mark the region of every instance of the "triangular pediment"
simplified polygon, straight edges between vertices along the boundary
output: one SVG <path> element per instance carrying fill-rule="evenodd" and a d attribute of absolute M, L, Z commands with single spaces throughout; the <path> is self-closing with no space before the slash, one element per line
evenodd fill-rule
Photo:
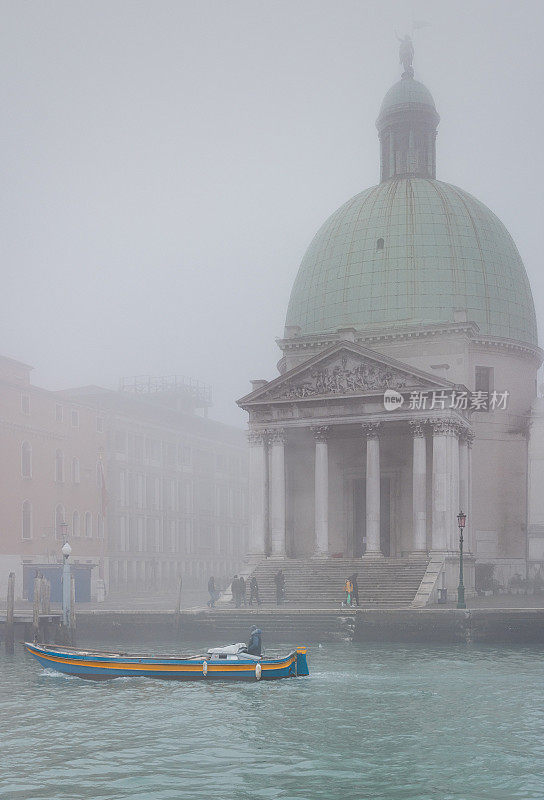
<path fill-rule="evenodd" d="M 238 401 L 241 406 L 272 402 L 293 402 L 315 398 L 327 398 L 370 395 L 392 389 L 401 393 L 416 390 L 454 389 L 453 383 L 351 342 L 339 342 L 251 393 Z"/>

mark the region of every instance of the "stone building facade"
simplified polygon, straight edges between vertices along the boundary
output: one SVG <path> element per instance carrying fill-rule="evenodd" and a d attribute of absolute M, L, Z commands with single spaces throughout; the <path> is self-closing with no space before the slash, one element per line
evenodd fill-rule
<path fill-rule="evenodd" d="M 90 386 L 70 391 L 70 395 L 93 405 L 105 420 L 108 544 L 107 582 L 109 591 L 122 594 L 171 593 L 176 590 L 181 575 L 184 587 L 205 590 L 209 576 L 214 575 L 218 587 L 228 582 L 247 547 L 247 496 L 248 470 L 247 441 L 243 431 L 196 414 L 199 404 L 206 405 L 205 399 L 195 386 L 174 378 L 137 380 L 118 392 Z"/>
<path fill-rule="evenodd" d="M 2 356 L 0 362 L 0 590 L 4 597 L 9 571 L 16 574 L 16 595 L 23 596 L 23 583 L 28 584 L 36 570 L 49 569 L 62 563 L 61 547 L 66 539 L 70 540 L 73 550 L 72 563 L 86 569 L 91 573 L 91 594 L 95 592 L 96 579 L 103 573 L 106 546 L 101 483 L 100 455 L 105 447 L 104 419 L 94 408 L 33 385 L 30 380 L 31 366 Z"/>
<path fill-rule="evenodd" d="M 543 358 L 538 345 L 533 299 L 523 263 L 508 232 L 492 212 L 464 190 L 436 179 L 436 130 L 439 119 L 430 91 L 414 78 L 411 66 L 385 96 L 377 122 L 380 143 L 381 183 L 349 200 L 324 223 L 306 252 L 291 292 L 277 378 L 253 382 L 253 391 L 238 402 L 249 413 L 250 447 L 250 550 L 256 558 L 328 558 L 341 555 L 364 560 L 429 555 L 440 564 L 440 587 L 455 591 L 459 566 L 458 512 L 467 513 L 465 579 L 469 591 L 474 591 L 477 564 L 491 565 L 503 586 L 527 567 L 528 440 L 531 405 L 536 395 L 536 375 Z"/>

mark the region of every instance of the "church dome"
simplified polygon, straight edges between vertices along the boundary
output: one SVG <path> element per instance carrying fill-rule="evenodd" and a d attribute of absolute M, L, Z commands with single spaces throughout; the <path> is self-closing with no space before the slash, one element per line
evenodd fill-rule
<path fill-rule="evenodd" d="M 341 328 L 369 329 L 475 321 L 482 335 L 537 345 L 537 332 L 534 305 L 525 268 L 513 240 L 500 220 L 483 204 L 462 189 L 436 180 L 435 137 L 439 118 L 431 95 L 424 85 L 413 79 L 412 52 L 405 53 L 405 71 L 401 80 L 386 93 L 377 122 L 381 157 L 381 184 L 360 193 L 339 208 L 321 227 L 307 250 L 294 283 L 287 312 L 286 325 L 300 328 L 300 335 L 333 332 Z"/>
<path fill-rule="evenodd" d="M 503 224 L 485 205 L 455 186 L 432 179 L 416 177 L 396 177 L 356 195 L 333 214 L 320 229 L 305 254 L 291 293 L 286 325 L 300 327 L 302 334 L 330 332 L 347 327 L 359 329 L 453 322 L 463 318 L 477 323 L 482 334 L 537 344 L 535 312 L 529 282 L 516 246 Z"/>

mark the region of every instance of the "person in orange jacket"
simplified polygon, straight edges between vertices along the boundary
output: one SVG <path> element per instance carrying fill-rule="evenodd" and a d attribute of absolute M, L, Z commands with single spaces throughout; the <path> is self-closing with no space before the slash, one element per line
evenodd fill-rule
<path fill-rule="evenodd" d="M 345 603 L 347 606 L 351 606 L 353 587 L 352 581 L 348 577 L 345 582 L 344 590 L 345 588 L 346 598 Z"/>

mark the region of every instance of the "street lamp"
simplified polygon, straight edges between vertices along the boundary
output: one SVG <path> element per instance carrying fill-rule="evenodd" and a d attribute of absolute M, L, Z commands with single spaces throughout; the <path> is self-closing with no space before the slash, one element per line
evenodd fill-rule
<path fill-rule="evenodd" d="M 62 590 L 63 625 L 68 629 L 70 618 L 71 593 L 70 578 L 70 566 L 68 562 L 72 551 L 70 544 L 66 540 L 61 550 L 63 557 Z"/>
<path fill-rule="evenodd" d="M 465 596 L 465 589 L 463 581 L 463 533 L 466 523 L 466 515 L 461 511 L 457 516 L 457 521 L 459 529 L 459 552 L 460 556 L 459 569 L 459 574 L 458 597 L 457 608 L 462 609 L 466 609 Z"/>

